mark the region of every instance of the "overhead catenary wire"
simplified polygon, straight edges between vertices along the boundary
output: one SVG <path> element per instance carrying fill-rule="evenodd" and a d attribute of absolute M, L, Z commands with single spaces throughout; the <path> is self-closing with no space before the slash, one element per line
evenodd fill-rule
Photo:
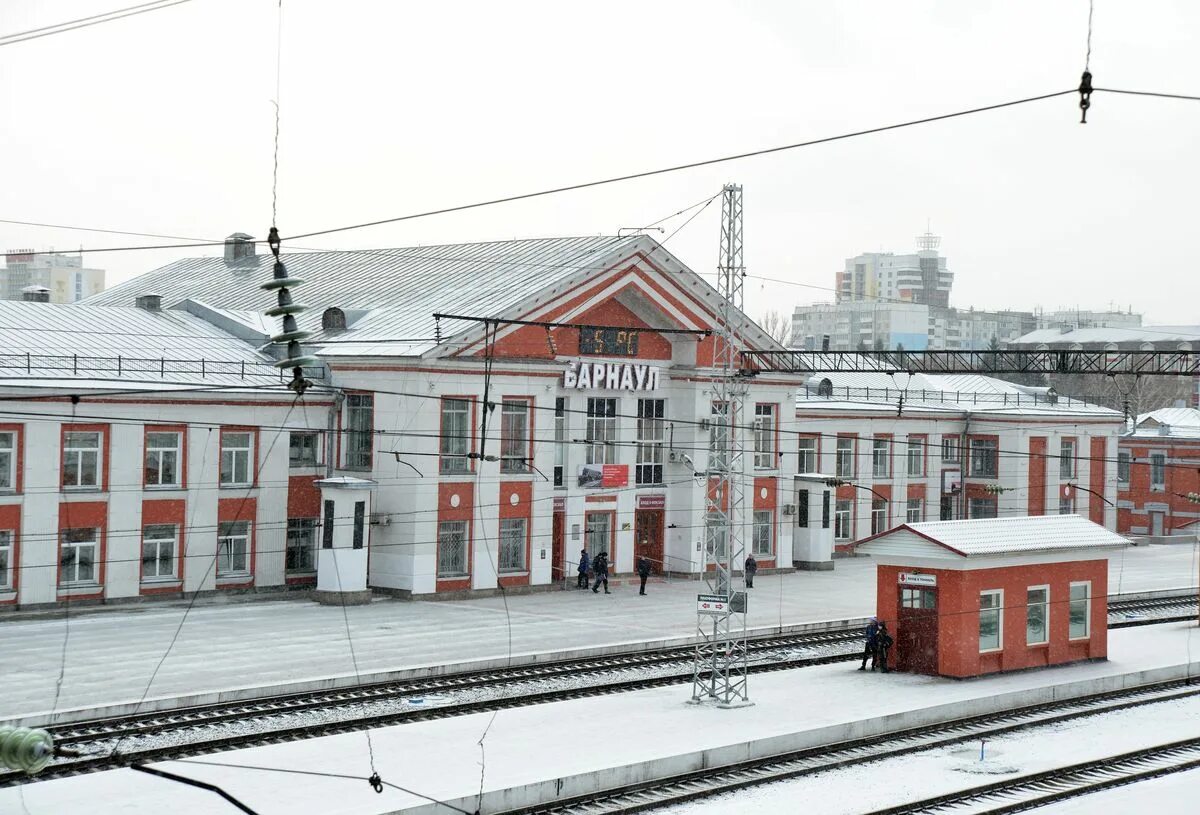
<path fill-rule="evenodd" d="M 9 45 L 98 25 L 167 8 L 189 2 L 191 0 L 156 0 L 150 2 L 114 10 L 100 14 L 75 19 L 56 24 L 0 36 L 0 46 Z"/>

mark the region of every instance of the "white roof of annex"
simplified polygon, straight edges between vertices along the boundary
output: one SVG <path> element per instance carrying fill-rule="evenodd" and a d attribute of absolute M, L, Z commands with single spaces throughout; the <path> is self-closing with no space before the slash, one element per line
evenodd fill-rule
<path fill-rule="evenodd" d="M 858 554 L 885 556 L 890 560 L 905 557 L 954 560 L 1078 552 L 1083 550 L 1120 548 L 1129 545 L 1125 538 L 1079 515 L 1045 515 L 905 524 L 862 541 L 855 547 Z"/>
<path fill-rule="evenodd" d="M 1135 427 L 1129 436 L 1140 439 L 1160 438 L 1177 439 L 1200 439 L 1200 409 L 1192 408 L 1165 408 L 1139 415 Z"/>

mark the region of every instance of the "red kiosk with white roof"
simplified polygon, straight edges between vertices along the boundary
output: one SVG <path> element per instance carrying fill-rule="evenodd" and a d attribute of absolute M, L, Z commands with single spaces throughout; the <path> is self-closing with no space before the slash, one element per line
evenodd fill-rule
<path fill-rule="evenodd" d="M 905 524 L 860 542 L 857 552 L 877 558 L 877 616 L 889 626 L 895 641 L 888 663 L 897 670 L 959 678 L 1081 661 L 1107 658 L 1107 553 L 1128 545 L 1126 539 L 1078 515 L 1018 517 Z"/>

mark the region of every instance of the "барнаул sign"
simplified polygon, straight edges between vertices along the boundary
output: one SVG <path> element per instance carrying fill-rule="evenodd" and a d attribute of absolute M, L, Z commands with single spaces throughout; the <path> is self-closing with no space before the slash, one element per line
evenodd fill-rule
<path fill-rule="evenodd" d="M 661 369 L 647 364 L 590 362 L 570 362 L 563 376 L 563 387 L 578 389 L 594 389 L 648 391 L 658 389 L 660 382 Z"/>

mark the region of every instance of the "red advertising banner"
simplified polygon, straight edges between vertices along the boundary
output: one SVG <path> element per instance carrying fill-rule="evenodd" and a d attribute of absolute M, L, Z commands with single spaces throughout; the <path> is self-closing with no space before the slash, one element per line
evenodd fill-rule
<path fill-rule="evenodd" d="M 665 508 L 665 495 L 639 495 L 637 498 L 637 508 L 642 509 L 661 509 Z"/>
<path fill-rule="evenodd" d="M 628 486 L 629 482 L 629 465 L 612 465 L 606 464 L 602 466 L 602 488 L 611 488 Z"/>

